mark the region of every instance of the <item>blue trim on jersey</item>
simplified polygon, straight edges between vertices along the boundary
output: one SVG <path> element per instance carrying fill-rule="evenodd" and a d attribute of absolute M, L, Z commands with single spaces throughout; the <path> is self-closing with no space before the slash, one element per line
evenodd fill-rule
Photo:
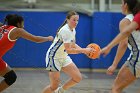
<path fill-rule="evenodd" d="M 48 63 L 46 67 L 50 66 L 49 65 L 50 59 L 49 57 Z"/>
<path fill-rule="evenodd" d="M 136 56 L 136 60 L 134 62 L 134 74 L 136 77 L 136 69 L 135 68 L 138 61 L 139 54 L 139 50 L 134 38 L 132 34 L 131 33 L 130 38 L 132 41 L 128 43 L 131 45 L 133 54 L 135 53 L 133 52 L 138 52 Z M 132 55 L 130 61 L 133 57 L 133 55 Z M 135 48 L 136 50 L 137 51 L 134 50 Z M 132 43 L 131 44 L 131 42 L 132 42 Z"/>
<path fill-rule="evenodd" d="M 133 67 L 133 65 L 130 61 L 130 59 L 131 61 L 133 57 L 132 53 L 130 58 L 129 58 L 130 65 L 132 65 Z M 130 43 L 130 41 L 128 40 L 129 45 Z M 133 49 L 133 47 L 131 45 L 132 49 L 131 52 Z"/>
<path fill-rule="evenodd" d="M 50 56 L 50 51 L 48 55 L 49 58 L 48 63 L 46 67 L 50 66 L 49 65 L 50 59 L 49 54 Z M 51 49 L 50 48 L 50 50 L 51 50 Z"/>
<path fill-rule="evenodd" d="M 62 44 L 64 42 L 60 42 L 60 38 L 58 41 L 59 46 L 58 46 L 54 52 L 53 57 L 52 55 L 53 63 L 54 67 L 58 70 L 56 71 L 59 71 L 56 67 L 54 63 L 54 57 L 56 52 Z M 60 43 L 61 44 L 59 44 L 59 43 Z"/>
<path fill-rule="evenodd" d="M 52 48 L 51 47 L 48 57 L 50 54 L 54 54 L 52 56 L 52 61 L 54 66 L 57 71 L 59 71 L 55 65 L 54 62 L 54 57 L 56 52 L 62 44 L 63 42 L 59 40 L 61 39 L 59 39 Z M 49 58 L 49 61 L 48 64 L 50 61 L 50 56 Z M 50 64 L 46 65 L 48 66 Z"/>

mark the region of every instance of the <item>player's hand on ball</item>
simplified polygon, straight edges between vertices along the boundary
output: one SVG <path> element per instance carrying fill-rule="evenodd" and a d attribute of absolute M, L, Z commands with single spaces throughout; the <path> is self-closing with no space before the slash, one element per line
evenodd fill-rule
<path fill-rule="evenodd" d="M 93 50 L 86 54 L 89 58 L 94 59 L 101 57 L 100 56 L 100 50 L 101 50 L 99 45 L 95 44 L 96 43 L 92 43 L 88 45 L 87 48 L 92 48 Z"/>
<path fill-rule="evenodd" d="M 92 48 L 86 48 L 86 50 L 84 54 L 89 55 L 90 52 L 95 52 L 96 50 Z"/>

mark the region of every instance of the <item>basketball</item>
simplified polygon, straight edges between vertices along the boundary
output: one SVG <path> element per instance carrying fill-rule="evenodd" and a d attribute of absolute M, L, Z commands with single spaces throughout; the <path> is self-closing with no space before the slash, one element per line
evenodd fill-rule
<path fill-rule="evenodd" d="M 97 51 L 93 52 L 92 51 L 86 55 L 90 58 L 93 59 L 99 58 L 100 52 L 101 49 L 99 45 L 94 43 L 92 43 L 88 45 L 87 48 L 92 48 Z"/>

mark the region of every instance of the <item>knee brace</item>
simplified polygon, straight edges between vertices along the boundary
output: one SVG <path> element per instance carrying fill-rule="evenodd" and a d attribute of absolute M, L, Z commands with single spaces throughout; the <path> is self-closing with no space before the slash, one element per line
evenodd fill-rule
<path fill-rule="evenodd" d="M 17 77 L 14 71 L 12 70 L 10 71 L 3 76 L 5 79 L 4 79 L 6 83 L 6 84 L 10 86 L 11 85 L 16 81 Z"/>

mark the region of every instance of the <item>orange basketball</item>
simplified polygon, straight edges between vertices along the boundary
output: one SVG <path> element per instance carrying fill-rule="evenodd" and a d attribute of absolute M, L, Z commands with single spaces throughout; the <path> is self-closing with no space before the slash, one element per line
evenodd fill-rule
<path fill-rule="evenodd" d="M 101 48 L 100 47 L 100 46 L 94 43 L 92 43 L 88 45 L 87 48 L 92 48 L 97 51 L 94 52 L 92 51 L 86 55 L 90 58 L 93 59 L 99 58 Z"/>

